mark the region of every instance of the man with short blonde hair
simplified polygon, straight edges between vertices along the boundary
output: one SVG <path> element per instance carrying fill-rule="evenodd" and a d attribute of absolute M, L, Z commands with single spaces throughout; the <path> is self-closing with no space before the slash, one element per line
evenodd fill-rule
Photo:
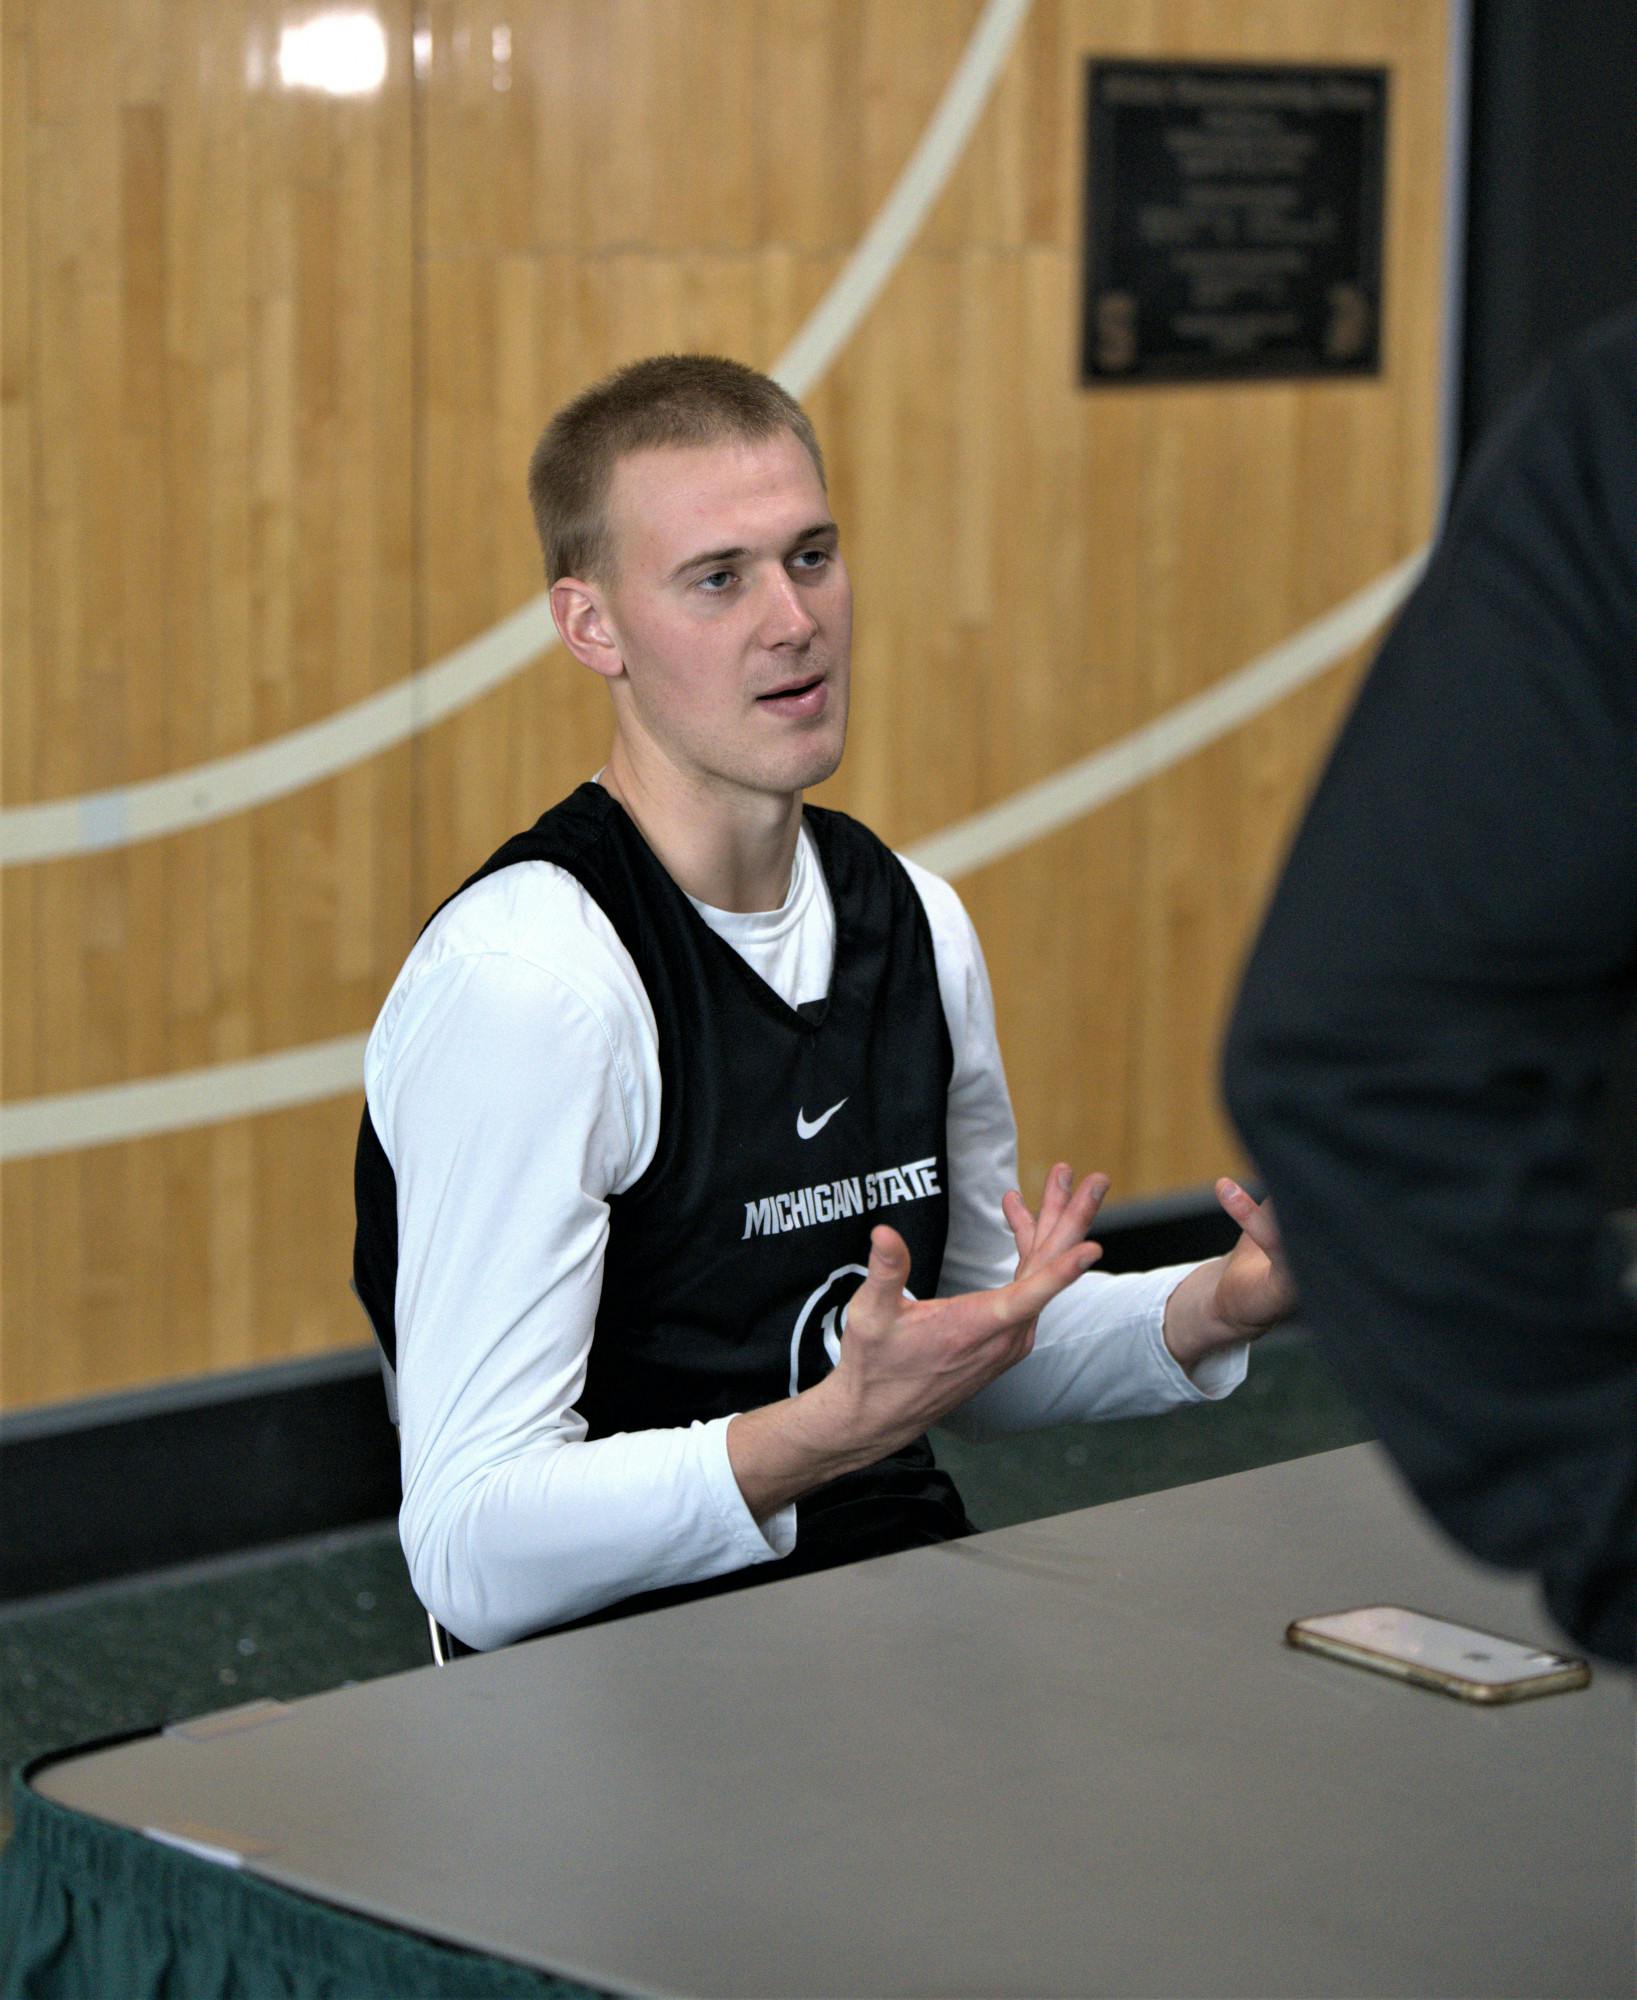
<path fill-rule="evenodd" d="M 1015 1134 L 979 944 L 954 891 L 843 815 L 802 804 L 843 753 L 850 686 L 852 593 L 810 426 L 778 386 L 731 361 L 673 356 L 627 368 L 567 407 L 535 451 L 530 482 L 563 644 L 608 686 L 615 727 L 607 767 L 506 845 L 432 918 L 395 984 L 368 1043 L 356 1282 L 398 1366 L 404 1475 L 403 1544 L 422 1600 L 466 1643 L 486 1648 L 567 1621 L 968 1534 L 962 1502 L 925 1437 L 938 1421 L 981 1432 L 1155 1410 L 1226 1393 L 1243 1374 L 1245 1343 L 1290 1306 L 1267 1216 L 1230 1182 L 1221 1199 L 1247 1232 L 1230 1258 L 1168 1271 L 1107 1278 L 1086 1238 L 1108 1180 L 1054 1168 L 1036 1215 L 1015 1191 Z"/>

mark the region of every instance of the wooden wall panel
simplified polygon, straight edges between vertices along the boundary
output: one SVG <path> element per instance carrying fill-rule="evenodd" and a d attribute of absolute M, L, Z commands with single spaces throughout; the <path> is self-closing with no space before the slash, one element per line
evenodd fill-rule
<path fill-rule="evenodd" d="M 542 580 L 522 483 L 535 434 L 561 400 L 624 359 L 670 347 L 716 348 L 771 365 L 825 296 L 914 150 L 982 11 L 964 0 L 385 0 L 383 85 L 350 100 L 278 87 L 278 35 L 299 17 L 265 0 L 15 0 L 5 26 L 4 791 L 10 805 L 127 784 L 280 737 L 446 656 L 536 595 Z M 871 310 L 810 393 L 858 593 L 855 724 L 847 765 L 824 793 L 902 845 L 924 838 L 1151 721 L 1321 614 L 1422 542 L 1434 515 L 1441 294 L 1446 5 L 1426 0 L 1037 0 L 947 187 Z M 491 847 L 602 762 L 607 720 L 601 688 L 558 649 L 458 715 L 291 797 L 163 838 L 5 871 L 4 1094 L 26 1100 L 294 1049 L 366 1029 L 421 918 Z M 1391 81 L 1384 374 L 1377 380 L 1082 392 L 1075 375 L 1084 64 L 1090 54 L 1386 63 Z M 1218 745 L 960 885 L 987 946 L 1029 1180 L 1059 1155 L 1108 1168 L 1126 1195 L 1198 1181 L 1236 1162 L 1211 1075 L 1224 1002 L 1271 870 L 1354 678 L 1345 665 Z M 355 1342 L 361 1327 L 346 1293 L 352 1097 L 5 1167 L 3 1399 L 18 1404 Z"/>
<path fill-rule="evenodd" d="M 383 89 L 348 100 L 280 88 L 276 54 L 291 15 L 269 0 L 68 0 L 7 8 L 4 793 L 8 806 L 128 785 L 267 742 L 400 680 L 412 661 L 413 274 L 409 0 L 380 10 L 389 61 Z M 403 749 L 272 805 L 172 836 L 10 869 L 0 883 L 5 965 L 3 1085 L 8 1100 L 40 1098 L 270 1054 L 368 1026 L 410 926 L 409 757 Z M 2 1396 L 16 1405 L 355 1340 L 344 1288 L 351 1171 L 335 1106 L 12 1164 L 4 1169 Z"/>
<path fill-rule="evenodd" d="M 358 1101 L 348 1096 L 266 1117 L 7 1165 L 5 1340 L 0 1346 L 0 1393 L 10 1409 L 158 1379 L 240 1368 L 357 1344 L 366 1328 L 346 1285 L 350 1211 L 339 1229 L 340 1198 L 348 1197 Z M 12 1178 L 26 1184 L 28 1220 L 10 1195 Z M 74 1256 L 61 1255 L 72 1229 Z"/>

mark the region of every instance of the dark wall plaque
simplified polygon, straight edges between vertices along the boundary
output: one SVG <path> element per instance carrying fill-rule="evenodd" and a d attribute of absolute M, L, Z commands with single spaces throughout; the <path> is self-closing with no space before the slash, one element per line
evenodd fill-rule
<path fill-rule="evenodd" d="M 1379 373 L 1384 150 L 1387 73 L 1374 69 L 1093 61 L 1088 64 L 1087 245 L 1081 374 L 1085 384 Z"/>

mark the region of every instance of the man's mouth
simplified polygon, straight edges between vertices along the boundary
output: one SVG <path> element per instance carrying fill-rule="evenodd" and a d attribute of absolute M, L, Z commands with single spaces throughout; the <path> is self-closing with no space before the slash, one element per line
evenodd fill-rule
<path fill-rule="evenodd" d="M 758 697 L 758 704 L 784 715 L 795 717 L 808 717 L 821 713 L 827 702 L 827 685 L 824 675 L 818 674 L 795 680 Z"/>

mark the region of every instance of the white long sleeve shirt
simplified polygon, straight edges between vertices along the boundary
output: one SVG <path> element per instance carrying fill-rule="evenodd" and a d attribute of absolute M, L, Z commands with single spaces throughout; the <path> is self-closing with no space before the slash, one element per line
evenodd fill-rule
<path fill-rule="evenodd" d="M 793 1505 L 758 1524 L 745 1505 L 727 1459 L 727 1418 L 590 1440 L 576 1408 L 594 1332 L 612 1195 L 633 1186 L 652 1160 L 659 1130 L 661 1084 L 655 1019 L 633 963 L 603 912 L 568 872 L 532 861 L 501 870 L 460 895 L 425 930 L 393 986 L 367 1045 L 366 1089 L 371 1119 L 396 1178 L 399 1254 L 395 1302 L 404 1496 L 399 1529 L 416 1591 L 440 1622 L 478 1648 L 504 1644 L 645 1590 L 699 1581 L 790 1553 L 797 1534 Z M 1246 1372 L 1243 1345 L 1206 1358 L 1188 1377 L 1160 1337 L 1165 1300 L 1191 1265 L 1132 1275 L 1086 1274 L 1044 1310 L 1033 1353 L 945 1421 L 974 1438 L 1048 1424 L 1148 1413 L 1228 1394 Z M 929 919 L 954 1060 L 948 1095 L 949 1229 L 939 1289 L 945 1295 L 1008 1283 L 1017 1261 L 1000 1196 L 1016 1183 L 1016 1136 L 980 944 L 955 891 L 923 868 L 906 863 Z M 787 899 L 777 911 L 746 914 L 695 907 L 790 1006 L 827 992 L 835 939 L 833 910 L 812 839 L 802 831 Z"/>

